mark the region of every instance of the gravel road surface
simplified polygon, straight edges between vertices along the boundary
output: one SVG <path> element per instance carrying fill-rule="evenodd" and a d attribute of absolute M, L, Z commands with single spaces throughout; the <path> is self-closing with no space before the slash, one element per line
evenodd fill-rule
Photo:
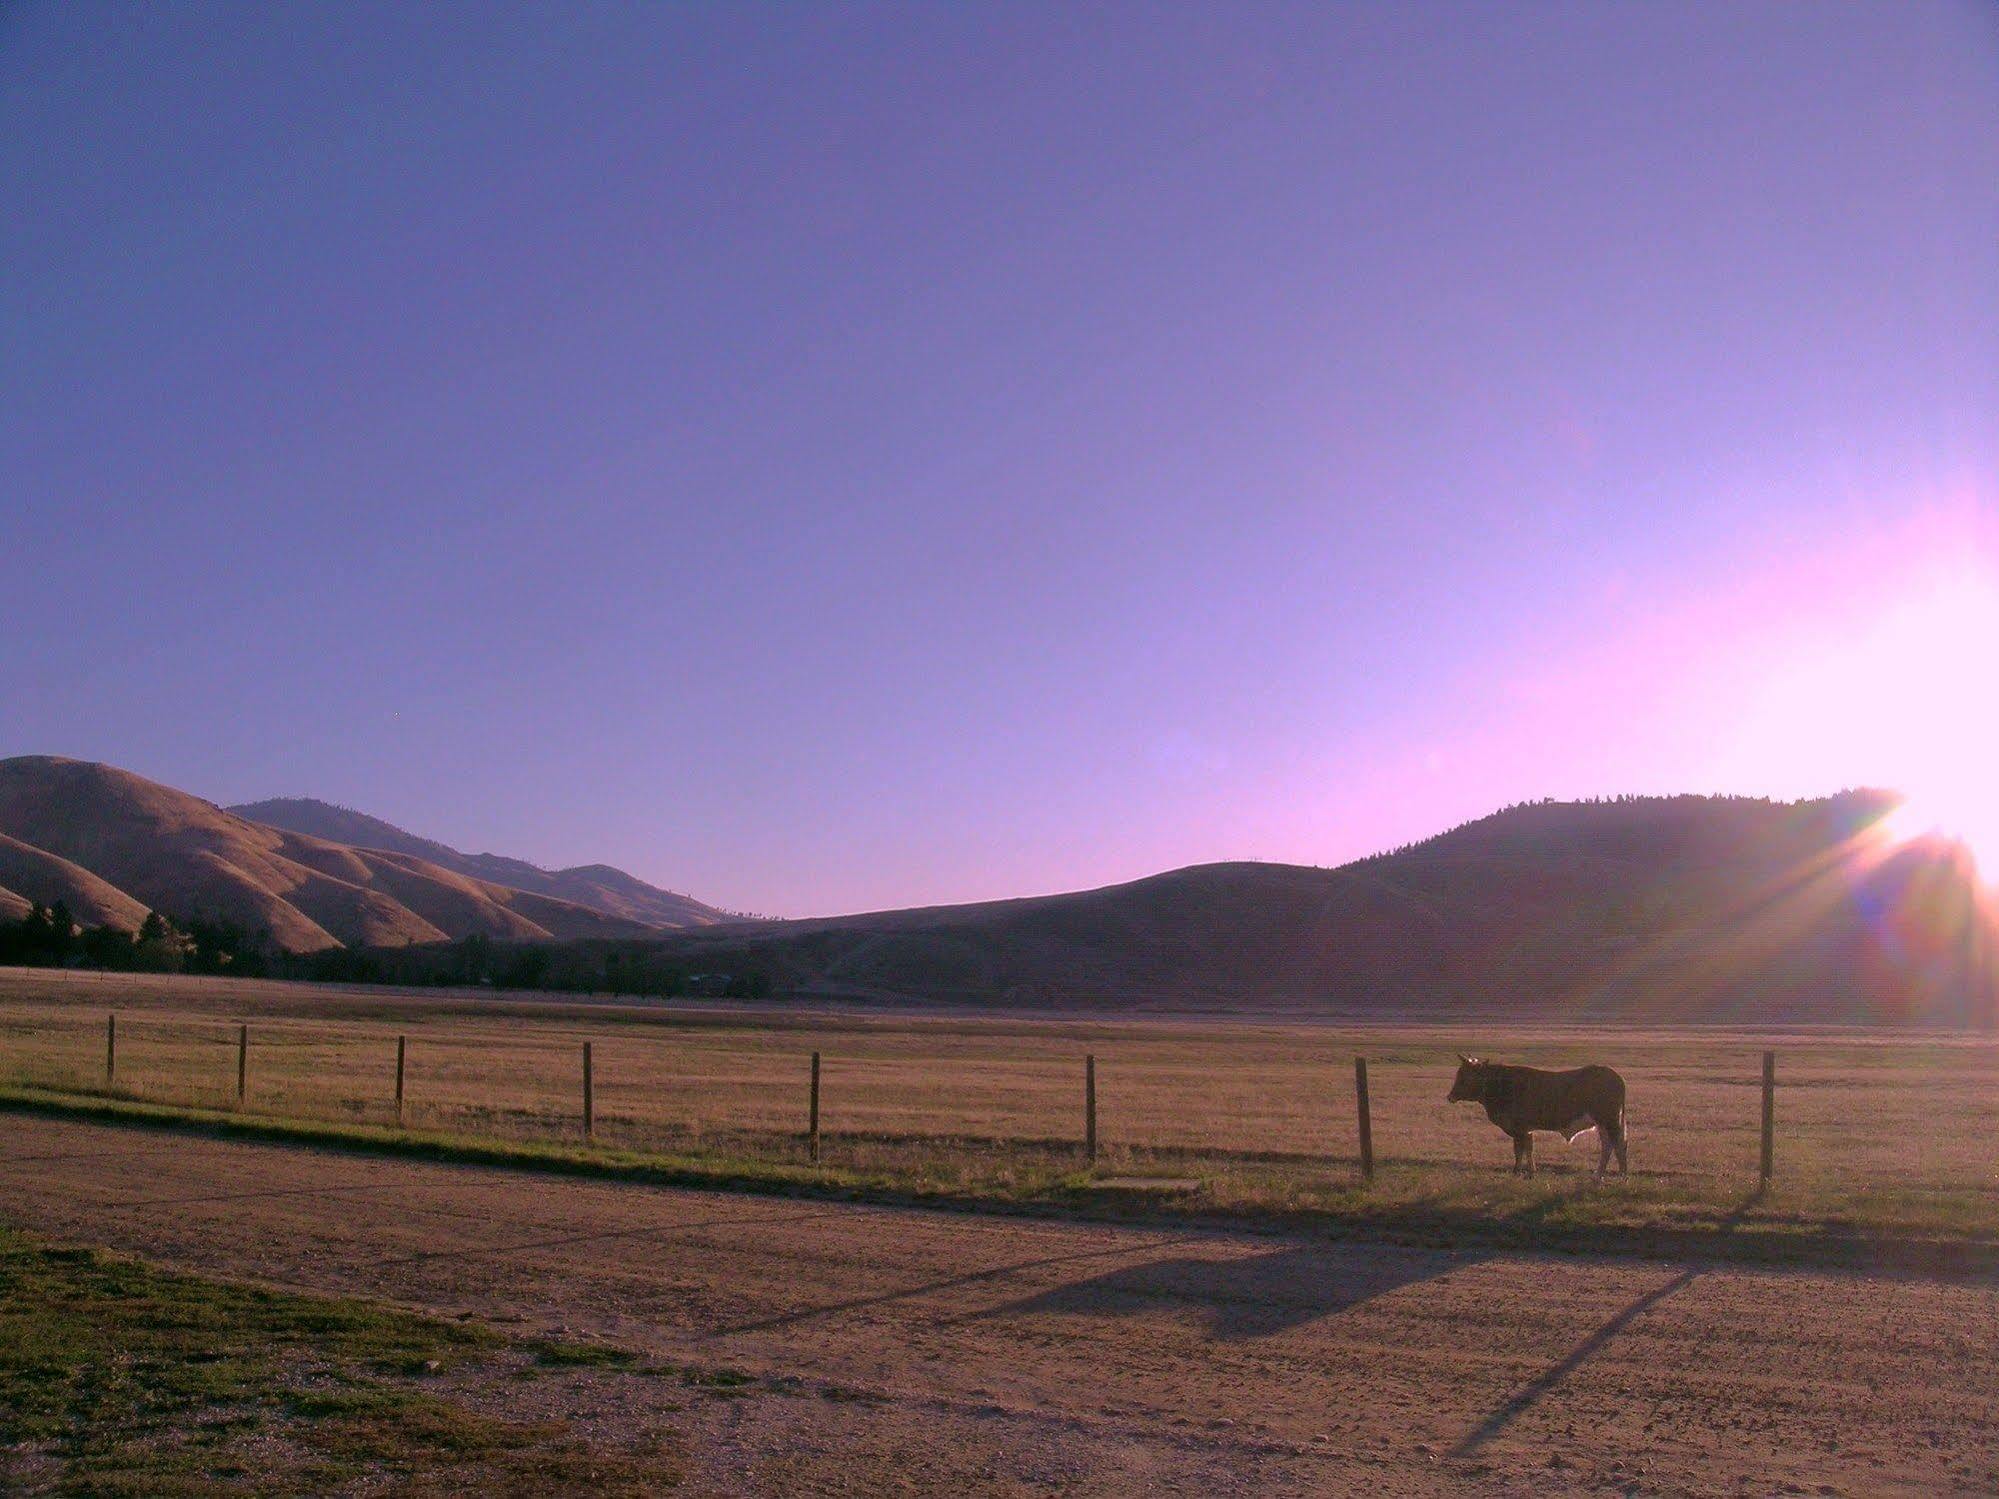
<path fill-rule="evenodd" d="M 609 1403 L 675 1406 L 696 1493 L 1449 1493 L 1919 1493 L 1999 1491 L 1999 1283 L 1627 1260 L 1437 1252 L 1242 1233 L 1099 1225 L 639 1187 L 13 1116 L 0 1120 L 0 1216 L 13 1225 L 215 1275 L 375 1298 L 577 1340 L 604 1339 L 697 1369 L 742 1371 L 751 1383 L 692 1394 L 680 1382 L 627 1380 Z"/>

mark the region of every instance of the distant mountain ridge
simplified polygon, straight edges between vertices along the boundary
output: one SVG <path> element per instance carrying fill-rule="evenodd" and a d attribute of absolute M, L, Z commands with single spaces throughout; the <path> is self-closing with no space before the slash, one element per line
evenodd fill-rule
<path fill-rule="evenodd" d="M 762 974 L 778 991 L 1101 1008 L 1242 1004 L 1352 1013 L 1538 1014 L 1770 1023 L 1894 1023 L 1991 1028 L 1999 1018 L 1999 962 L 1993 943 L 1993 899 L 1962 847 L 1939 839 L 1895 840 L 1882 821 L 1898 800 L 1891 792 L 1856 791 L 1792 804 L 1745 797 L 1633 797 L 1595 803 L 1525 803 L 1401 849 L 1331 869 L 1260 863 L 1201 864 L 1094 891 L 712 930 L 662 938 L 659 958 L 694 970 Z"/>
<path fill-rule="evenodd" d="M 553 872 L 495 855 L 469 856 L 344 809 L 326 809 L 360 845 L 267 825 L 113 767 L 47 757 L 0 760 L 0 915 L 61 898 L 81 920 L 133 927 L 145 911 L 233 920 L 296 954 L 363 945 L 384 975 L 422 982 L 447 977 L 453 957 L 435 944 L 472 935 L 544 946 L 547 976 L 566 984 L 670 974 L 730 976 L 776 993 L 1110 1010 L 1139 1007 L 1291 1009 L 1306 1014 L 1453 1015 L 1466 1023 L 1523 1015 L 1769 1024 L 1876 1023 L 1999 1029 L 1999 899 L 1961 844 L 1892 832 L 1893 794 L 1861 790 L 1790 804 L 1749 797 L 1632 797 L 1592 803 L 1523 803 L 1409 846 L 1332 869 L 1246 862 L 1192 866 L 1101 889 L 1002 901 L 779 922 L 715 922 L 666 930 L 563 899 L 482 879 L 464 867 L 574 882 L 610 902 L 665 894 L 603 865 Z"/>
<path fill-rule="evenodd" d="M 523 942 L 653 936 L 657 928 L 561 899 L 469 876 L 402 851 L 367 849 L 253 822 L 196 797 L 111 766 L 50 756 L 24 756 L 0 761 L 0 908 L 17 913 L 23 904 L 64 902 L 79 921 L 134 929 L 149 909 L 180 919 L 229 920 L 295 954 L 346 946 L 400 947 L 477 936 Z"/>
<path fill-rule="evenodd" d="M 737 918 L 686 895 L 656 887 L 603 863 L 550 871 L 521 859 L 490 853 L 468 854 L 359 811 L 315 798 L 275 798 L 229 806 L 226 811 L 266 826 L 362 848 L 409 855 L 476 879 L 571 902 L 619 919 L 664 929 L 705 926 Z"/>

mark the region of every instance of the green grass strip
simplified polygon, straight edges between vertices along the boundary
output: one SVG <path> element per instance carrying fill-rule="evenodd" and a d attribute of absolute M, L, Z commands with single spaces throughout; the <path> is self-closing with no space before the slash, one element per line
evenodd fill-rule
<path fill-rule="evenodd" d="M 565 1422 L 482 1414 L 454 1397 L 436 1375 L 479 1374 L 539 1352 L 544 1362 L 587 1357 L 557 1345 L 522 1348 L 477 1325 L 450 1323 L 363 1301 L 280 1292 L 167 1271 L 103 1251 L 54 1245 L 0 1228 L 0 1490 L 120 1496 L 276 1495 L 346 1489 L 451 1493 L 589 1491 L 598 1496 L 652 1494 L 678 1476 L 672 1452 L 596 1452 Z"/>
<path fill-rule="evenodd" d="M 1579 1182 L 1552 1189 L 1567 1195 L 1509 1196 L 1529 1189 L 1505 1182 L 1490 1201 L 1466 1203 L 1334 1184 L 1305 1208 L 1276 1201 L 1214 1201 L 1202 1190 L 1158 1196 L 1096 1184 L 1085 1170 L 1016 1184 L 940 1185 L 895 1174 L 720 1155 L 679 1155 L 581 1143 L 514 1141 L 433 1131 L 261 1115 L 13 1085 L 0 1086 L 0 1110 L 127 1127 L 179 1131 L 203 1136 L 646 1185 L 978 1212 L 1267 1231 L 1455 1250 L 1527 1251 L 1854 1268 L 1930 1274 L 1987 1274 L 1999 1269 L 1999 1239 L 1988 1234 L 1915 1232 L 1896 1227 L 1856 1229 L 1750 1198 L 1729 1208 L 1668 1195 L 1638 1197 L 1616 1181 L 1594 1190 Z"/>

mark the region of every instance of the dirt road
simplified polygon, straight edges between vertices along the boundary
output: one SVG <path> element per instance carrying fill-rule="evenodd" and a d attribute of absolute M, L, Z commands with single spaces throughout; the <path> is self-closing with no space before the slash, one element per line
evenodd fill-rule
<path fill-rule="evenodd" d="M 1238 1234 L 1073 1224 L 638 1188 L 0 1115 L 0 1215 L 12 1224 L 212 1273 L 379 1298 L 623 1344 L 689 1365 L 758 1375 L 743 1390 L 692 1395 L 678 1382 L 632 1380 L 619 1399 L 679 1403 L 697 1492 L 1431 1492 L 1990 1493 L 1999 1488 L 1999 1284 L 1874 1276 L 1433 1252 Z"/>

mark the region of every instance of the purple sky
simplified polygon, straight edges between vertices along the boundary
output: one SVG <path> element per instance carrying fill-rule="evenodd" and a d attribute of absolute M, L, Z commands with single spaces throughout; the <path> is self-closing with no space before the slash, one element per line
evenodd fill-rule
<path fill-rule="evenodd" d="M 584 6 L 10 4 L 0 11 L 0 567 L 0 750 L 102 758 L 218 800 L 317 794 L 460 845 L 562 863 L 602 859 L 726 905 L 783 915 L 1052 890 L 1233 856 L 1334 863 L 1530 796 L 1683 789 L 1809 794 L 1894 773 L 1892 748 L 1849 753 L 1840 715 L 1871 701 L 1835 655 L 1946 568 L 1983 574 L 1999 530 L 1999 9 L 1982 3 L 1368 6 Z"/>

